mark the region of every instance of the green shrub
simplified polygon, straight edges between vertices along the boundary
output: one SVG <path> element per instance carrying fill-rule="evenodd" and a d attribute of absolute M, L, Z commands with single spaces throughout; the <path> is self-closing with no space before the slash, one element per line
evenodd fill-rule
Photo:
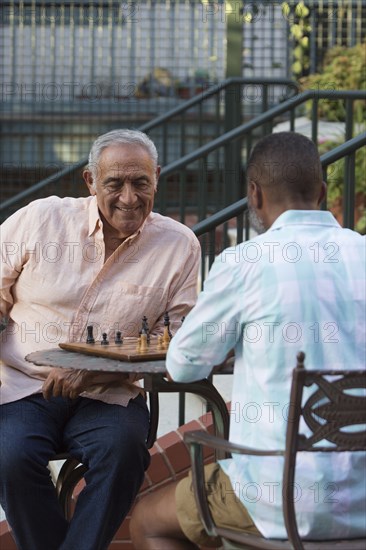
<path fill-rule="evenodd" d="M 366 42 L 350 48 L 336 47 L 330 49 L 326 54 L 324 60 L 324 67 L 322 73 L 316 73 L 300 79 L 300 83 L 303 90 L 366 90 Z M 320 100 L 318 106 L 319 107 L 318 116 L 328 121 L 345 121 L 345 108 L 343 100 L 326 99 L 328 100 Z M 355 122 L 362 122 L 366 116 L 366 102 L 363 100 L 359 100 L 354 103 L 355 112 L 354 117 Z M 311 106 L 312 102 L 306 105 L 307 116 L 311 117 Z"/>
<path fill-rule="evenodd" d="M 366 152 L 364 148 L 356 150 L 355 159 L 355 229 L 362 234 L 366 234 Z M 342 206 L 344 190 L 344 182 L 346 177 L 345 170 L 345 159 L 343 158 L 328 166 L 327 173 L 327 208 L 335 213 Z M 327 141 L 319 145 L 319 152 L 322 154 L 337 147 L 342 142 Z"/>

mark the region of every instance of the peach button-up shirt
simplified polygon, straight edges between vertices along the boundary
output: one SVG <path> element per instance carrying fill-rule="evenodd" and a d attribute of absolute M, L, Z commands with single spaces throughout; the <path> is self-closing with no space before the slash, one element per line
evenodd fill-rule
<path fill-rule="evenodd" d="M 55 196 L 32 202 L 5 221 L 0 230 L 2 263 L 1 272 L 0 313 L 8 317 L 8 326 L 1 336 L 1 403 L 7 403 L 41 391 L 42 385 L 50 370 L 48 367 L 39 367 L 25 360 L 25 356 L 32 352 L 57 347 L 60 342 L 86 340 L 87 326 L 93 324 L 95 338 L 100 338 L 105 331 L 112 340 L 116 331 L 121 330 L 124 337 L 139 335 L 142 317 L 146 315 L 151 332 L 162 332 L 164 312 L 169 311 L 173 331 L 179 327 L 181 317 L 187 314 L 196 301 L 200 251 L 199 242 L 191 230 L 170 218 L 152 212 L 137 232 L 126 239 L 104 263 L 105 249 L 102 224 L 95 197 L 79 198 L 60 198 Z M 125 406 L 140 391 L 139 386 L 131 382 L 121 382 L 120 386 L 101 383 L 80 395 Z"/>

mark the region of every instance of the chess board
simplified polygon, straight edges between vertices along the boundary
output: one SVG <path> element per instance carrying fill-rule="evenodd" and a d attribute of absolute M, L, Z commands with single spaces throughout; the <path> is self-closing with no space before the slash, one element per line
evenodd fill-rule
<path fill-rule="evenodd" d="M 148 361 L 160 360 L 165 359 L 167 350 L 162 347 L 157 338 L 151 337 L 151 341 L 147 346 L 147 350 L 143 351 L 138 349 L 138 338 L 134 338 L 125 338 L 122 344 L 116 344 L 112 341 L 107 345 L 102 345 L 99 340 L 92 344 L 78 342 L 72 343 L 60 343 L 59 347 L 65 350 L 90 355 L 131 362 Z"/>

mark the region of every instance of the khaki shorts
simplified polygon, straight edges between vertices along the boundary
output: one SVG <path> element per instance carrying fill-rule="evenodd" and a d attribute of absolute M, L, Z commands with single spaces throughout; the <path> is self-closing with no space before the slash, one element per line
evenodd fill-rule
<path fill-rule="evenodd" d="M 246 509 L 235 494 L 229 478 L 217 463 L 210 464 L 205 467 L 205 476 L 207 497 L 211 513 L 216 524 L 221 527 L 236 529 L 255 535 L 261 536 L 248 513 Z M 191 472 L 190 475 L 179 482 L 176 489 L 176 504 L 178 520 L 183 531 L 187 538 L 196 544 L 209 547 L 219 547 L 221 543 L 219 538 L 212 538 L 207 535 L 199 516 L 197 509 L 192 483 Z"/>

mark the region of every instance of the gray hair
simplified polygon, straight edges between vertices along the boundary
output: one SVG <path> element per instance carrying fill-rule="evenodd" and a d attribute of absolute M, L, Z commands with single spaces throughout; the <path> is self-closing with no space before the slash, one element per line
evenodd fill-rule
<path fill-rule="evenodd" d="M 94 142 L 91 148 L 88 160 L 88 168 L 95 180 L 96 174 L 96 168 L 99 162 L 100 156 L 104 149 L 111 145 L 120 144 L 137 145 L 143 147 L 151 157 L 156 167 L 157 166 L 158 160 L 158 153 L 155 145 L 149 137 L 144 133 L 138 130 L 122 129 L 117 129 L 109 132 L 98 137 Z"/>

